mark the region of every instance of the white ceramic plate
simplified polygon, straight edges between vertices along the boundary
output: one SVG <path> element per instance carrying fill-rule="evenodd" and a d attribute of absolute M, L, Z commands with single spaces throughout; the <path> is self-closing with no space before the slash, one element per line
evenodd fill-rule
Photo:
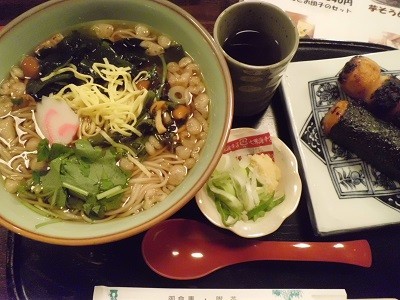
<path fill-rule="evenodd" d="M 318 234 L 325 235 L 347 231 L 352 231 L 391 224 L 400 223 L 400 184 L 387 178 L 353 155 L 342 150 L 334 148 L 331 141 L 323 136 L 320 126 L 320 121 L 334 101 L 345 96 L 337 84 L 337 76 L 344 65 L 351 57 L 313 61 L 295 62 L 290 64 L 282 82 L 283 91 L 291 125 L 291 128 L 304 173 L 303 179 L 308 190 L 311 206 L 311 219 Z M 367 55 L 380 65 L 384 72 L 389 74 L 400 75 L 400 50 L 395 50 Z"/>
<path fill-rule="evenodd" d="M 255 222 L 251 221 L 239 221 L 230 227 L 223 226 L 221 219 L 214 202 L 208 195 L 205 186 L 196 194 L 196 201 L 201 211 L 212 224 L 232 231 L 240 236 L 248 238 L 254 238 L 263 236 L 271 233 L 277 230 L 286 218 L 292 214 L 296 210 L 301 196 L 302 184 L 298 171 L 298 167 L 296 158 L 289 148 L 277 137 L 271 136 L 275 162 L 282 172 L 282 177 L 278 187 L 277 194 L 285 194 L 285 200 L 269 212 L 266 213 L 264 217 L 260 218 Z M 231 130 L 229 141 L 245 136 L 255 135 L 260 132 L 252 128 L 239 128 Z"/>

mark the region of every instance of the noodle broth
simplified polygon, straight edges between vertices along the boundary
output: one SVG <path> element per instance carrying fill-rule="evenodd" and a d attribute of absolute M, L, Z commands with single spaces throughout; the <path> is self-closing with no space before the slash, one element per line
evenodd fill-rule
<path fill-rule="evenodd" d="M 0 169 L 7 191 L 17 195 L 19 199 L 36 212 L 58 219 L 92 222 L 101 222 L 136 214 L 161 202 L 181 183 L 198 160 L 208 133 L 210 100 L 199 65 L 184 51 L 183 47 L 168 36 L 161 34 L 145 24 L 113 22 L 90 22 L 68 31 L 54 35 L 40 44 L 11 69 L 9 77 L 2 82 L 0 88 Z"/>

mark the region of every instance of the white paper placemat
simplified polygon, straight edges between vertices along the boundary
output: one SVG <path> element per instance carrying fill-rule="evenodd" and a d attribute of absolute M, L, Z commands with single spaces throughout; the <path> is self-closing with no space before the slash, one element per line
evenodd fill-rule
<path fill-rule="evenodd" d="M 302 300 L 343 300 L 347 299 L 347 295 L 344 289 L 182 289 L 160 288 L 143 288 L 121 287 L 116 287 L 96 286 L 94 290 L 93 300 L 182 300 L 268 300 L 280 299 L 285 300 L 291 299 Z"/>
<path fill-rule="evenodd" d="M 345 289 L 193 289 L 151 288 L 121 287 L 94 286 L 93 300 L 281 300 L 343 300 L 347 299 L 347 295 Z M 379 298 L 379 300 L 398 300 L 394 298 Z M 378 300 L 378 298 L 369 298 L 367 299 L 356 299 L 359 300 Z"/>

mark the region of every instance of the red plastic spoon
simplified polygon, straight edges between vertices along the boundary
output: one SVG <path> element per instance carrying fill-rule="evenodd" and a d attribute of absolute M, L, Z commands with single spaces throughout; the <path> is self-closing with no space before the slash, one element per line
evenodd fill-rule
<path fill-rule="evenodd" d="M 147 265 L 158 274 L 171 279 L 187 280 L 199 278 L 219 269 L 233 264 L 250 261 L 265 260 L 308 261 L 331 262 L 350 264 L 366 267 L 370 267 L 372 262 L 371 250 L 367 240 L 358 240 L 342 242 L 308 242 L 264 241 L 240 238 L 222 233 L 202 223 L 193 220 L 179 219 L 170 219 L 159 224 L 148 230 L 144 237 L 142 244 L 142 252 Z"/>

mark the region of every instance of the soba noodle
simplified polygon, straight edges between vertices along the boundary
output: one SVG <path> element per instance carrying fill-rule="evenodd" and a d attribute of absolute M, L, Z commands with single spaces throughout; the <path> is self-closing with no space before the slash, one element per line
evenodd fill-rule
<path fill-rule="evenodd" d="M 165 57 L 169 48 L 177 45 L 170 38 L 155 31 L 143 24 L 124 25 L 99 23 L 82 26 L 82 32 L 90 31 L 100 39 L 115 43 L 139 39 L 140 46 L 152 62 L 156 56 L 162 63 L 152 69 L 139 69 L 134 72 L 131 67 L 113 65 L 106 57 L 93 63 L 90 75 L 80 72 L 74 64 L 63 65 L 46 74 L 40 74 L 42 82 L 62 76 L 73 74 L 75 79 L 57 90 L 42 96 L 51 97 L 58 101 L 65 101 L 79 119 L 80 124 L 75 138 L 67 146 L 73 148 L 77 139 L 87 139 L 95 148 L 100 146 L 118 153 L 116 164 L 127 176 L 126 187 L 118 187 L 116 195 L 123 193 L 118 206 L 106 209 L 102 215 L 93 215 L 94 210 L 89 213 L 83 209 L 86 199 L 68 191 L 69 185 L 65 184 L 62 189 L 67 193 L 67 203 L 60 208 L 43 193 L 42 180 L 51 170 L 51 161 L 40 159 L 40 146 L 47 138 L 45 132 L 39 128 L 37 120 L 37 103 L 41 101 L 41 97 L 29 91 L 29 86 L 35 79 L 25 75 L 23 63 L 10 69 L 10 76 L 0 84 L 0 172 L 4 180 L 5 189 L 9 192 L 17 195 L 22 202 L 39 213 L 57 219 L 91 222 L 102 222 L 135 214 L 148 209 L 165 199 L 184 179 L 189 171 L 196 163 L 207 136 L 209 107 L 210 100 L 207 94 L 199 66 L 186 54 L 177 60 L 166 61 Z M 33 54 L 28 54 L 41 60 L 41 53 L 55 48 L 70 35 L 58 33 L 38 46 Z M 153 126 L 150 131 L 139 126 L 140 121 Z M 146 104 L 149 95 L 153 95 L 152 103 Z M 80 205 L 70 205 L 76 201 L 76 196 Z"/>

